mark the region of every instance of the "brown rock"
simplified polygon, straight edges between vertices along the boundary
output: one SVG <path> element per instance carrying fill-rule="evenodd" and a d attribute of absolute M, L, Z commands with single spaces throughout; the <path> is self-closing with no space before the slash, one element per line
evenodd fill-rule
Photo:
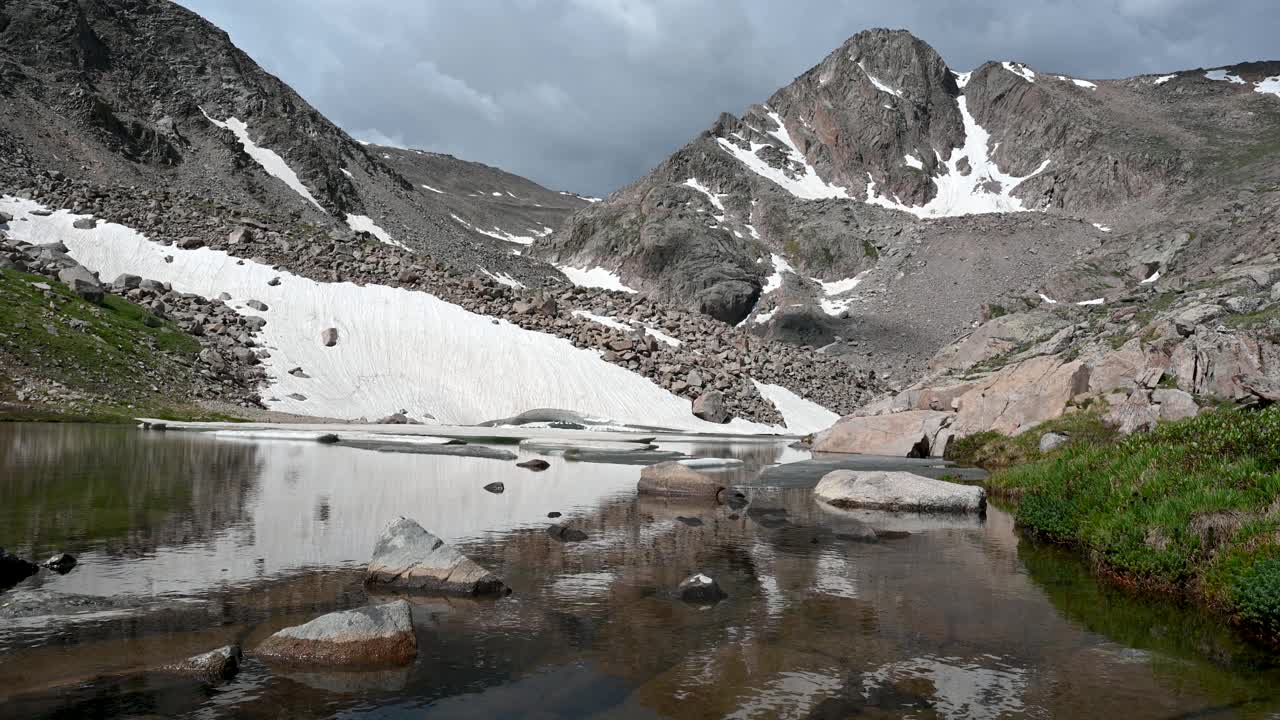
<path fill-rule="evenodd" d="M 640 494 L 671 496 L 716 498 L 726 487 L 714 478 L 674 461 L 669 461 L 643 468 L 637 489 Z"/>
<path fill-rule="evenodd" d="M 905 457 L 919 457 L 940 456 L 945 448 L 938 442 L 940 433 L 952 418 L 952 414 L 938 411 L 918 410 L 883 415 L 843 418 L 830 428 L 817 434 L 813 443 L 813 452 L 850 453 Z"/>
<path fill-rule="evenodd" d="M 305 624 L 284 629 L 267 638 L 255 651 L 256 655 L 269 661 L 288 665 L 364 667 L 407 664 L 417 656 L 417 645 L 408 602 L 400 601 L 327 614 Z"/>

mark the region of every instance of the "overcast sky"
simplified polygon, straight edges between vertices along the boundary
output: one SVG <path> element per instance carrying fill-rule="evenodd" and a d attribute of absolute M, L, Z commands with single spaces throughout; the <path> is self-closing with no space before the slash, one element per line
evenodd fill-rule
<path fill-rule="evenodd" d="M 814 65 L 849 36 L 868 27 L 907 28 L 935 47 L 953 69 L 967 70 L 989 59 L 1018 59 L 1038 69 L 1088 78 L 1109 78 L 1278 57 L 1275 0 L 214 0 L 179 0 L 224 29 L 239 46 L 357 139 L 448 153 L 501 167 L 554 188 L 601 196 L 637 178 L 708 126 L 723 110 L 737 114 Z"/>

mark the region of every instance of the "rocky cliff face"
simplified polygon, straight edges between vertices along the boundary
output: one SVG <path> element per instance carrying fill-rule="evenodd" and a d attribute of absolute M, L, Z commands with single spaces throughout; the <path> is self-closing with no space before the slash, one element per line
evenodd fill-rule
<path fill-rule="evenodd" d="M 1161 268 L 1165 283 L 1202 281 L 1241 252 L 1251 258 L 1272 252 L 1280 104 L 1275 88 L 1280 62 L 1114 80 L 1086 80 L 1047 73 L 1016 62 L 989 62 L 969 72 L 957 73 L 928 45 L 904 31 L 871 30 L 855 36 L 813 68 L 740 117 L 726 115 L 644 178 L 574 215 L 538 253 L 545 258 L 614 267 L 633 287 L 768 336 L 860 359 L 909 382 L 925 369 L 935 352 L 995 313 L 1103 299 L 1102 306 L 1154 288 L 1141 283 Z"/>

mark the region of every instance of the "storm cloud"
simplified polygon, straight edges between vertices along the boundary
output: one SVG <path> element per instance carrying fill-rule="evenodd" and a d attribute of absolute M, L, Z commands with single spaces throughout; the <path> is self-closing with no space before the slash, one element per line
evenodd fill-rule
<path fill-rule="evenodd" d="M 442 152 L 501 167 L 555 188 L 601 196 L 635 179 L 708 126 L 724 111 L 738 113 L 808 69 L 851 35 L 868 27 L 906 28 L 934 46 L 954 70 L 967 70 L 987 60 L 1021 60 L 1040 70 L 1098 79 L 1221 65 L 1280 56 L 1274 34 L 1274 0 L 888 0 L 878 2 L 821 0 L 484 0 L 413 2 L 406 0 L 180 0 L 228 32 L 233 41 L 357 139 Z"/>

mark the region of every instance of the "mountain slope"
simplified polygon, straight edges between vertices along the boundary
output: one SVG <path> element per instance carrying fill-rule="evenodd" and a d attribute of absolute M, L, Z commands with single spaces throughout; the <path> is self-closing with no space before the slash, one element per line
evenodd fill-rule
<path fill-rule="evenodd" d="M 1124 282 L 1142 248 L 1167 243 L 1171 233 L 1193 234 L 1219 258 L 1233 256 L 1268 234 L 1260 205 L 1236 214 L 1236 233 L 1206 236 L 1188 227 L 1235 204 L 1231 196 L 1276 182 L 1280 102 L 1266 78 L 1280 74 L 1278 63 L 1254 63 L 1215 71 L 1091 81 L 1040 72 L 1016 62 L 991 62 L 967 73 L 955 73 L 931 47 L 904 31 L 872 30 L 856 35 L 812 69 L 741 117 L 725 116 L 641 180 L 573 216 L 537 254 L 554 261 L 596 264 L 619 271 L 623 281 L 652 295 L 733 323 L 744 321 L 758 334 L 821 347 L 842 338 L 830 351 L 868 355 L 877 368 L 911 376 L 943 345 L 983 320 L 991 308 L 1040 302 L 1039 293 L 1074 302 L 1127 293 L 1137 281 Z"/>

